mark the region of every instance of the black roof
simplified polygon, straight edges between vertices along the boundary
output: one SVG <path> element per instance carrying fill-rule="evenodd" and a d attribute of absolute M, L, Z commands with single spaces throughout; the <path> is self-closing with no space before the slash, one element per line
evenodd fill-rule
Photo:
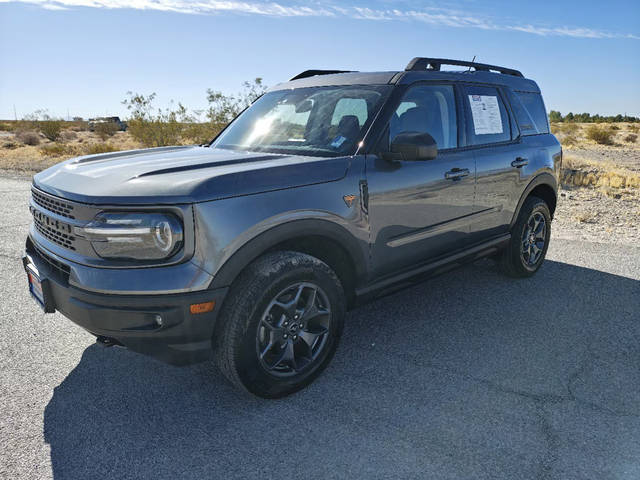
<path fill-rule="evenodd" d="M 423 80 L 459 81 L 505 85 L 517 90 L 540 93 L 536 83 L 532 80 L 524 78 L 520 71 L 506 67 L 465 61 L 422 57 L 418 57 L 411 60 L 404 71 L 370 72 L 355 72 L 336 70 L 307 70 L 297 75 L 287 82 L 274 86 L 270 90 L 276 90 L 317 86 L 346 85 L 358 85 L 405 84 Z M 446 71 L 441 69 L 442 65 L 468 66 L 470 70 L 462 71 Z"/>

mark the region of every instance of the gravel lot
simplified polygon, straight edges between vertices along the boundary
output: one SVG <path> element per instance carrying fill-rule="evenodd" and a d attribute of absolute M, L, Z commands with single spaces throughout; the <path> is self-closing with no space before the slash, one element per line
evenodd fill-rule
<path fill-rule="evenodd" d="M 492 261 L 482 260 L 354 311 L 349 316 L 342 345 L 328 371 L 308 389 L 282 401 L 263 401 L 236 393 L 209 364 L 177 369 L 118 348 L 104 349 L 93 344 L 92 337 L 59 314 L 44 316 L 28 295 L 20 259 L 28 222 L 28 180 L 0 177 L 0 268 L 2 272 L 0 315 L 0 478 L 266 478 L 587 479 L 640 479 L 640 248 L 634 245 L 590 243 L 555 233 L 546 264 L 535 278 L 516 282 L 500 275 Z"/>

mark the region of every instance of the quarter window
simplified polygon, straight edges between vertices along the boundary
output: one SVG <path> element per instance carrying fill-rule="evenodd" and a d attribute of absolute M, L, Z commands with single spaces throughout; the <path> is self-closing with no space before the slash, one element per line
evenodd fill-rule
<path fill-rule="evenodd" d="M 517 91 L 515 94 L 534 123 L 536 128 L 539 133 L 549 133 L 548 117 L 545 108 L 541 95 L 537 93 L 523 92 Z"/>
<path fill-rule="evenodd" d="M 390 137 L 390 143 L 398 134 L 408 132 L 429 133 L 436 142 L 438 149 L 442 150 L 457 147 L 457 123 L 454 92 L 452 86 L 419 85 L 411 88 L 407 91 L 398 107 L 394 113 L 389 125 Z"/>
<path fill-rule="evenodd" d="M 467 122 L 471 144 L 478 145 L 509 141 L 511 138 L 511 131 L 509 117 L 505 106 L 497 89 L 492 87 L 472 86 L 467 86 L 465 89 L 465 104 L 467 111 Z"/>

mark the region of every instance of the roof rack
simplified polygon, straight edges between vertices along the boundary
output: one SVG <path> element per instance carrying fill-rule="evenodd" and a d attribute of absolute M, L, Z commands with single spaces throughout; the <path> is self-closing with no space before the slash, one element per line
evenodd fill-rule
<path fill-rule="evenodd" d="M 323 75 L 343 73 L 349 73 L 353 71 L 337 70 L 306 70 L 295 76 L 290 79 L 290 81 L 306 78 L 318 75 Z"/>
<path fill-rule="evenodd" d="M 405 71 L 416 71 L 429 70 L 440 71 L 442 65 L 446 65 L 465 66 L 474 68 L 477 71 L 496 71 L 500 73 L 520 77 L 524 77 L 522 73 L 517 70 L 499 66 L 466 61 L 446 59 L 421 57 L 416 57 L 411 60 L 405 69 Z"/>

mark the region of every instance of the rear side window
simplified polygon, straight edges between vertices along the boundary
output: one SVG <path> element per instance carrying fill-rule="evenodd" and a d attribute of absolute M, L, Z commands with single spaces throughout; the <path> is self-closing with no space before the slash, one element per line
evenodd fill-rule
<path fill-rule="evenodd" d="M 469 133 L 470 143 L 473 145 L 479 145 L 502 142 L 511 140 L 511 130 L 509 117 L 503 101 L 497 89 L 493 87 L 475 86 L 465 86 L 465 107 L 467 111 L 467 125 Z"/>
<path fill-rule="evenodd" d="M 520 102 L 522 106 L 526 111 L 533 122 L 538 133 L 549 133 L 549 127 L 548 118 L 542 97 L 539 93 L 523 92 L 517 91 L 514 92 L 516 97 Z M 527 133 L 523 132 L 523 136 Z M 518 120 L 520 124 L 520 119 L 518 119 Z"/>

